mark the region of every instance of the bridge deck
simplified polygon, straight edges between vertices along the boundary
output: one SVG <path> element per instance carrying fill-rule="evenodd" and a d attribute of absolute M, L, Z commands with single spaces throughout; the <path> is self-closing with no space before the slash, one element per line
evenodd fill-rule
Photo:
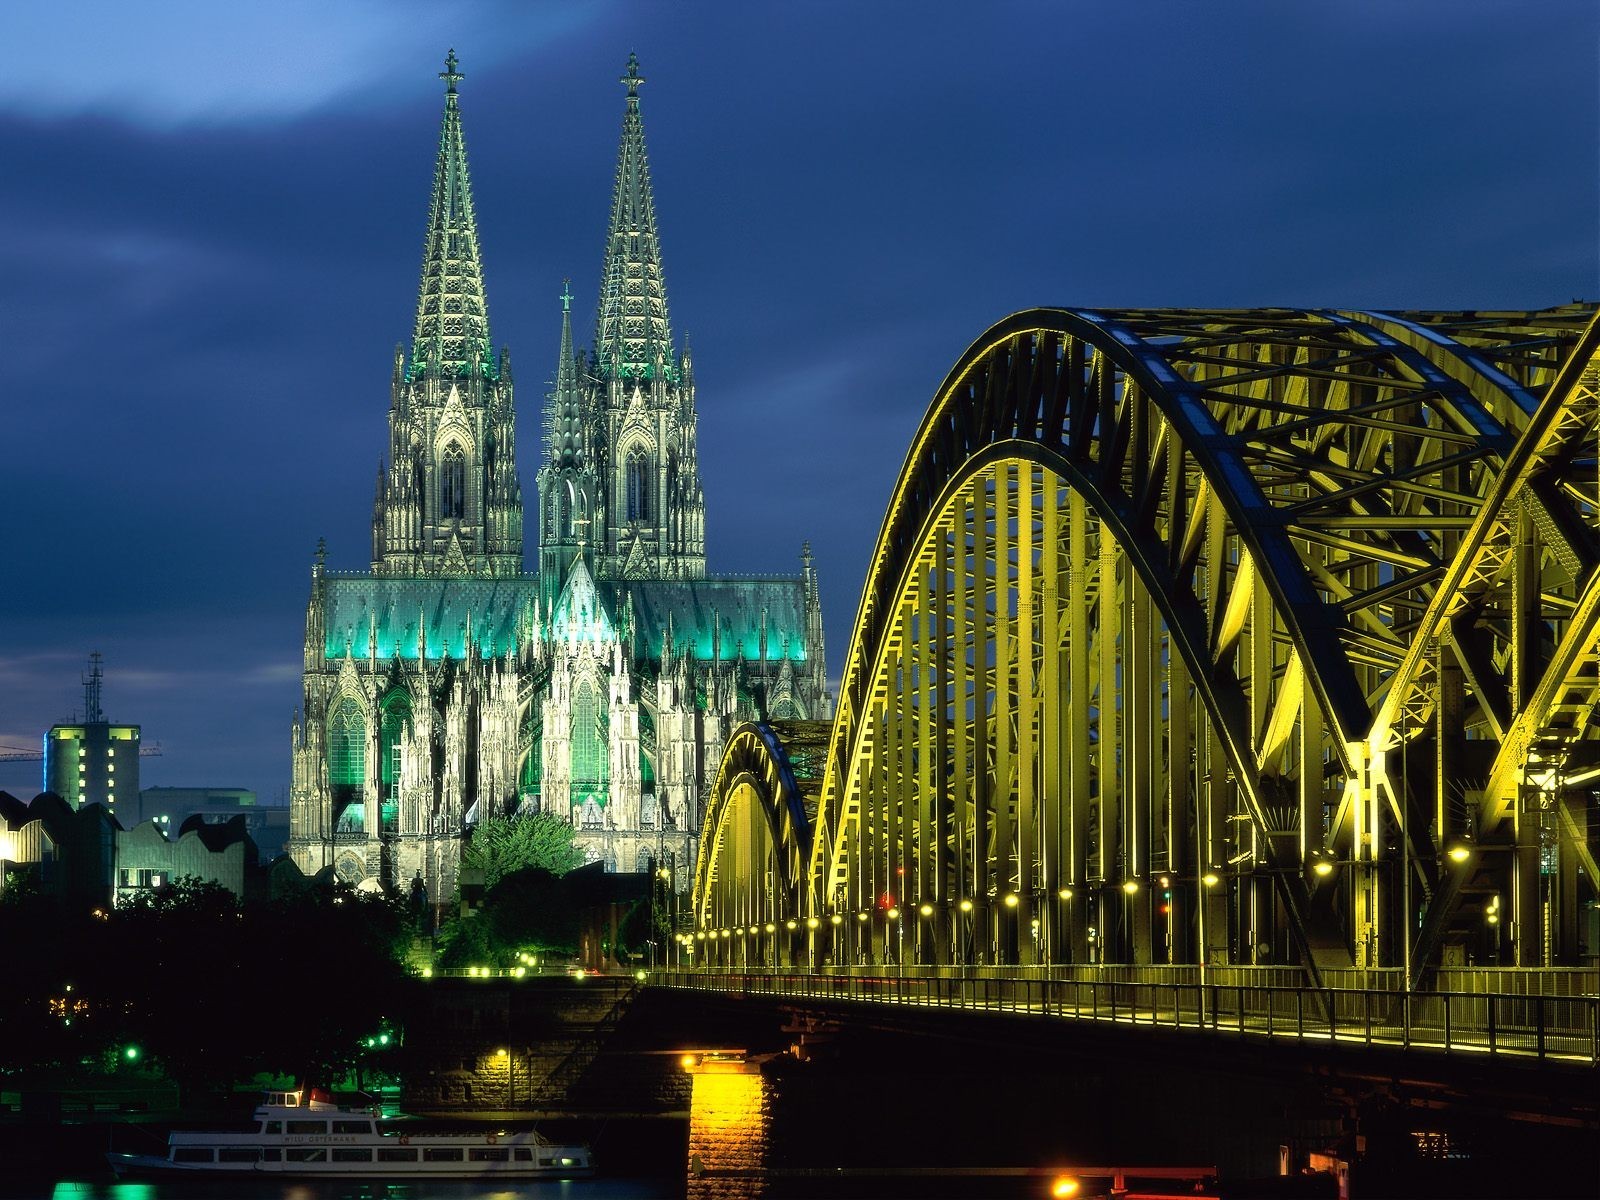
<path fill-rule="evenodd" d="M 1425 1052 L 1531 1059 L 1554 1064 L 1593 1066 L 1600 1061 L 1600 995 L 1548 995 L 1174 982 L 1152 982 L 982 974 L 901 972 L 882 968 L 814 973 L 782 968 L 659 970 L 650 978 L 654 985 L 735 994 L 1036 1015 L 1039 1019 L 1098 1022 L 1310 1043 L 1321 1042 Z"/>

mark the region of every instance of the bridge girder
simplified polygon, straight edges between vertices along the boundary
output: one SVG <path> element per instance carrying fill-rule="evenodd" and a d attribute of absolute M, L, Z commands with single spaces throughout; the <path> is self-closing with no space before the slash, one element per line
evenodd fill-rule
<path fill-rule="evenodd" d="M 1452 838 L 1495 833 L 1493 815 L 1464 788 L 1488 738 L 1501 746 L 1487 792 L 1551 726 L 1549 711 L 1595 690 L 1594 488 L 1579 463 L 1593 448 L 1595 331 L 1578 338 L 1587 309 L 1516 315 L 1034 310 L 996 324 L 951 369 L 915 438 L 880 533 L 847 659 L 814 829 L 790 886 L 838 959 L 906 955 L 941 962 L 985 952 L 1012 959 L 1300 960 L 1315 980 L 1321 967 L 1428 962 L 1475 867 L 1449 861 Z M 1554 805 L 1572 854 L 1587 855 L 1587 824 L 1564 799 Z M 1576 342 L 1577 350 L 1543 406 L 1536 399 Z"/>

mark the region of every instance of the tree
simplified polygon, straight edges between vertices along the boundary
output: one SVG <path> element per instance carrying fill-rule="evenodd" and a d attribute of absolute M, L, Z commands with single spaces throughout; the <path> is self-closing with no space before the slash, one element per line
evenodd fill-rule
<path fill-rule="evenodd" d="M 475 826 L 462 857 L 463 868 L 481 870 L 485 889 L 492 889 L 506 876 L 528 867 L 537 867 L 559 877 L 583 864 L 583 853 L 574 845 L 572 825 L 554 814 L 542 812 L 484 819 Z"/>

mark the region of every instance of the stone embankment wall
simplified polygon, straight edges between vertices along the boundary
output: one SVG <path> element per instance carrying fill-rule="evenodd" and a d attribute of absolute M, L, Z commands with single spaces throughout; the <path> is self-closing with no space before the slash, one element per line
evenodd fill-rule
<path fill-rule="evenodd" d="M 439 979 L 420 982 L 406 1017 L 403 1064 L 404 1106 L 410 1111 L 471 1115 L 495 1112 L 569 1112 L 650 1113 L 685 1112 L 688 1107 L 689 1080 L 680 1067 L 668 1031 L 655 1029 L 643 995 L 630 977 L 589 976 L 580 980 L 567 977 L 532 977 L 519 980 Z"/>

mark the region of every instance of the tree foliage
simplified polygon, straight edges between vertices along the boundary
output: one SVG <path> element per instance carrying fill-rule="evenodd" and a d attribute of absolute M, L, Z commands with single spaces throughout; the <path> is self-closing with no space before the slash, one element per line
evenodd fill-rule
<path fill-rule="evenodd" d="M 446 967 L 481 965 L 514 966 L 521 951 L 547 956 L 564 957 L 576 954 L 578 938 L 578 909 L 568 887 L 554 873 L 539 867 L 525 867 L 506 875 L 487 891 L 479 911 L 449 921 L 441 932 L 439 962 Z"/>
<path fill-rule="evenodd" d="M 525 868 L 538 868 L 558 877 L 584 864 L 583 854 L 575 845 L 572 825 L 553 813 L 541 812 L 483 819 L 475 827 L 461 857 L 463 868 L 481 870 L 486 889 L 492 889 L 504 878 Z"/>
<path fill-rule="evenodd" d="M 404 903 L 343 888 L 314 888 L 285 899 L 245 909 L 221 886 L 187 878 L 115 908 L 82 911 L 53 897 L 37 896 L 0 907 L 0 942 L 25 954 L 0 995 L 0 1043 L 16 1049 L 4 1062 L 11 1069 L 68 1067 L 136 1044 L 144 1062 L 159 1064 L 187 1093 L 206 1092 L 259 1072 L 328 1079 L 355 1063 L 363 1040 L 399 1009 L 406 976 L 402 956 L 411 932 Z"/>

